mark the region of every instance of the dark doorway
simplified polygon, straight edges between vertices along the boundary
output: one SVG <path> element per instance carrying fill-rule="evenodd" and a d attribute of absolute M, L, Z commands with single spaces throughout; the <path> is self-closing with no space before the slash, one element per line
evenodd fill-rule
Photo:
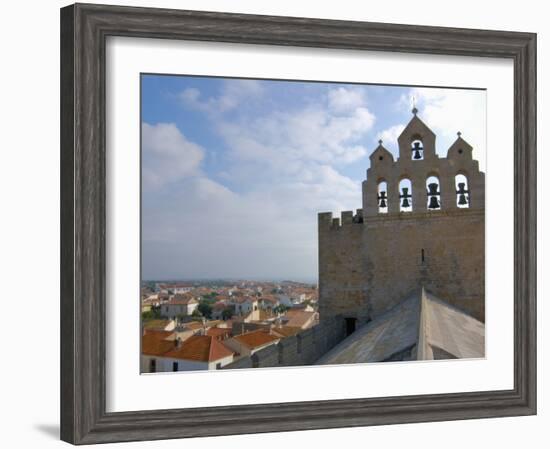
<path fill-rule="evenodd" d="M 352 334 L 356 329 L 356 323 L 357 319 L 355 318 L 345 318 L 346 328 L 346 336 L 348 336 Z"/>

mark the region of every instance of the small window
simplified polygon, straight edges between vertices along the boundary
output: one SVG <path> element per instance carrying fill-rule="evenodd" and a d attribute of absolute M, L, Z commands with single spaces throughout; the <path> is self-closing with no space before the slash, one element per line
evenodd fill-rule
<path fill-rule="evenodd" d="M 441 203 L 440 184 L 439 179 L 435 176 L 431 176 L 426 179 L 427 195 L 427 208 L 429 211 L 440 210 L 441 208 Z"/>
<path fill-rule="evenodd" d="M 459 174 L 455 176 L 456 196 L 456 204 L 458 208 L 468 208 L 470 205 L 470 193 L 469 189 L 468 180 L 463 174 Z"/>
<path fill-rule="evenodd" d="M 388 211 L 387 185 L 388 184 L 384 181 L 383 181 L 378 184 L 377 202 L 378 200 L 378 209 L 379 213 L 387 213 Z"/>
<path fill-rule="evenodd" d="M 178 370 L 178 362 L 173 362 L 172 366 L 172 370 L 173 372 L 177 372 Z"/>
<path fill-rule="evenodd" d="M 356 328 L 356 324 L 357 320 L 356 318 L 345 318 L 346 334 L 346 336 L 350 336 L 351 334 L 355 332 Z"/>
<path fill-rule="evenodd" d="M 410 212 L 413 210 L 412 195 L 412 182 L 408 179 L 402 179 L 399 184 L 400 212 Z"/>
<path fill-rule="evenodd" d="M 149 370 L 151 373 L 155 373 L 156 371 L 156 359 L 151 359 L 150 362 L 150 370 Z"/>
<path fill-rule="evenodd" d="M 216 369 L 221 369 L 222 365 L 220 361 L 219 363 L 216 364 Z"/>

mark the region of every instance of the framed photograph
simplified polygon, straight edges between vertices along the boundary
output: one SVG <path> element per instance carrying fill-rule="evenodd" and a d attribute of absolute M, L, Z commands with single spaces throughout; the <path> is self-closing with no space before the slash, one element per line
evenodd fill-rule
<path fill-rule="evenodd" d="M 77 4 L 61 9 L 61 438 L 70 443 L 83 444 L 525 415 L 536 414 L 536 34 L 527 33 L 142 8 Z"/>

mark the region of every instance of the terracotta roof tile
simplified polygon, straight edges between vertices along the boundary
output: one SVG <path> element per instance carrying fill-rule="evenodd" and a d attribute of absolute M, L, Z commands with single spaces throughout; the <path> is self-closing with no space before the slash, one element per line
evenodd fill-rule
<path fill-rule="evenodd" d="M 229 328 L 212 328 L 208 329 L 207 334 L 209 336 L 218 337 L 231 334 L 231 329 Z"/>
<path fill-rule="evenodd" d="M 168 339 L 174 336 L 174 332 L 168 331 L 146 330 L 146 333 L 142 337 L 141 353 L 145 355 L 160 356 L 174 348 L 174 341 Z"/>
<path fill-rule="evenodd" d="M 259 330 L 233 337 L 238 341 L 248 347 L 252 349 L 274 342 L 280 339 L 280 338 L 269 334 L 263 331 Z"/>
<path fill-rule="evenodd" d="M 194 297 L 181 295 L 176 295 L 166 303 L 169 305 L 185 305 L 198 303 L 198 302 Z"/>
<path fill-rule="evenodd" d="M 272 328 L 272 333 L 276 335 L 278 335 L 284 338 L 285 337 L 289 337 L 298 334 L 302 329 L 298 327 L 282 326 L 280 327 L 276 327 Z"/>
<path fill-rule="evenodd" d="M 316 312 L 310 312 L 295 310 L 289 310 L 285 315 L 286 318 L 288 318 L 287 326 L 296 327 L 301 327 L 307 324 L 310 320 L 314 319 Z"/>
<path fill-rule="evenodd" d="M 163 355 L 164 357 L 171 358 L 197 361 L 208 362 L 212 362 L 232 355 L 234 353 L 212 336 L 193 336 L 182 343 L 180 347 L 171 350 Z"/>

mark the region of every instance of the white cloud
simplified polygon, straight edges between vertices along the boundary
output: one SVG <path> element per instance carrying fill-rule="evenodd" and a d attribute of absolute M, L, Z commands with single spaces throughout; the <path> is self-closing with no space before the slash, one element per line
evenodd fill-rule
<path fill-rule="evenodd" d="M 317 213 L 321 211 L 335 211 L 347 209 L 351 206 L 359 207 L 361 193 L 359 184 L 340 174 L 330 166 L 317 166 L 311 172 L 307 183 L 298 179 L 278 184 L 268 185 L 259 184 L 257 189 L 238 194 L 205 177 L 192 177 L 179 184 L 179 189 L 144 199 L 143 217 L 144 275 L 151 278 L 160 277 L 225 277 L 273 278 L 282 277 L 314 281 L 317 271 Z"/>
<path fill-rule="evenodd" d="M 366 156 L 365 142 L 370 139 L 375 117 L 368 109 L 364 95 L 351 89 L 338 88 L 330 90 L 313 102 L 304 102 L 303 106 L 286 109 L 265 109 L 253 112 L 238 108 L 239 115 L 231 113 L 239 103 L 262 93 L 252 84 L 237 83 L 233 88 L 228 81 L 219 97 L 204 98 L 197 89 L 187 89 L 180 97 L 185 105 L 204 112 L 214 130 L 223 141 L 228 149 L 220 177 L 225 185 L 238 185 L 234 191 L 201 173 L 200 160 L 194 167 L 194 176 L 182 178 L 175 188 L 144 198 L 143 234 L 144 242 L 144 276 L 152 277 L 201 277 L 274 277 L 315 278 L 317 271 L 317 213 L 327 211 L 339 212 L 361 207 L 361 180 L 353 180 L 341 173 L 341 168 Z"/>
<path fill-rule="evenodd" d="M 168 183 L 182 179 L 199 173 L 199 166 L 204 157 L 204 149 L 198 145 L 188 140 L 174 123 L 161 123 L 154 125 L 142 123 L 142 132 L 143 180 L 145 188 L 158 188 Z"/>
<path fill-rule="evenodd" d="M 179 98 L 183 104 L 185 106 L 211 114 L 218 114 L 227 112 L 233 110 L 242 103 L 254 98 L 262 95 L 264 91 L 260 82 L 256 80 L 233 80 L 226 80 L 223 85 L 221 95 L 203 98 L 199 89 L 195 88 L 186 88 L 179 94 Z"/>
<path fill-rule="evenodd" d="M 353 89 L 341 87 L 329 90 L 328 97 L 329 107 L 333 110 L 339 112 L 346 112 L 362 106 L 365 104 L 365 92 L 360 88 Z"/>
<path fill-rule="evenodd" d="M 391 151 L 396 158 L 398 155 L 398 149 L 397 140 L 399 136 L 405 128 L 405 124 L 399 124 L 390 127 L 378 133 L 376 137 L 376 141 L 381 140 L 383 141 L 383 146 L 387 149 Z"/>
<path fill-rule="evenodd" d="M 274 111 L 255 117 L 247 117 L 238 121 L 226 120 L 217 124 L 218 130 L 229 146 L 234 158 L 243 160 L 255 161 L 281 173 L 299 175 L 301 171 L 307 170 L 306 166 L 312 163 L 327 164 L 348 164 L 363 158 L 367 153 L 367 149 L 362 144 L 374 124 L 375 117 L 367 108 L 365 104 L 357 102 L 358 97 L 341 88 L 330 90 L 322 100 L 291 111 Z"/>

